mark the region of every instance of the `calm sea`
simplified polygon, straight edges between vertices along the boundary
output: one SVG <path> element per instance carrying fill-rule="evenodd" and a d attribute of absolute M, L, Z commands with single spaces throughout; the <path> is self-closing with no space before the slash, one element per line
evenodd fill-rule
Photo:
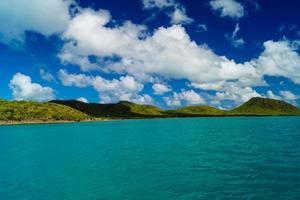
<path fill-rule="evenodd" d="M 152 120 L 132 120 L 65 124 L 0 126 L 0 200 L 7 200 L 87 200 L 91 199 L 124 200 L 195 200 L 200 199 L 211 200 L 216 199 L 241 200 L 283 200 L 300 199 L 300 117 L 235 117 L 231 118 L 156 119 Z"/>

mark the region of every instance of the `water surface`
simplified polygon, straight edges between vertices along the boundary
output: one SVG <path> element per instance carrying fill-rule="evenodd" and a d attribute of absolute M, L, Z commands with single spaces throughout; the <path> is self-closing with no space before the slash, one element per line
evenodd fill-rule
<path fill-rule="evenodd" d="M 279 200 L 300 199 L 300 117 L 230 117 L 221 118 L 167 119 L 114 121 L 64 124 L 0 126 L 0 200 L 9 200 L 34 199 L 41 200 L 67 200 L 104 199 L 143 200 L 228 199 L 232 200 L 236 199 Z"/>

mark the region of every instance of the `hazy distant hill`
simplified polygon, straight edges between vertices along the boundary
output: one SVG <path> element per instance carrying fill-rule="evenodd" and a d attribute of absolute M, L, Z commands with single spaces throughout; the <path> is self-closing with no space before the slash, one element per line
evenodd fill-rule
<path fill-rule="evenodd" d="M 238 107 L 228 112 L 229 114 L 234 115 L 300 115 L 300 109 L 290 104 L 283 101 L 266 98 L 255 97 Z"/>
<path fill-rule="evenodd" d="M 22 101 L 10 101 L 0 100 L 0 121 L 58 121 L 78 121 L 91 119 L 91 117 L 77 110 L 70 107 L 52 103 L 42 103 Z"/>

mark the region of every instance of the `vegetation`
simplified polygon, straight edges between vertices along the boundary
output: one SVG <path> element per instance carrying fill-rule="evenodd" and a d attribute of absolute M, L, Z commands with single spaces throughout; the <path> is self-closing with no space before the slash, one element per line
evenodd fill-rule
<path fill-rule="evenodd" d="M 0 122 L 24 122 L 37 121 L 41 122 L 58 121 L 72 121 L 93 120 L 101 118 L 116 119 L 144 118 L 173 117 L 190 117 L 213 116 L 261 116 L 284 115 L 300 115 L 300 110 L 296 107 L 283 101 L 257 97 L 251 99 L 242 105 L 232 110 L 227 111 L 208 106 L 190 106 L 173 110 L 167 110 L 165 111 L 157 107 L 150 105 L 141 105 L 125 101 L 114 104 L 108 104 L 86 103 L 74 100 L 69 100 L 65 101 L 57 100 L 46 103 L 42 103 L 22 101 L 10 101 L 0 100 Z"/>
<path fill-rule="evenodd" d="M 163 110 L 157 107 L 150 105 L 141 105 L 125 101 L 122 101 L 117 104 L 120 104 L 124 106 L 128 106 L 129 107 L 131 112 L 134 113 L 142 115 L 156 115 L 158 116 L 163 114 Z"/>
<path fill-rule="evenodd" d="M 42 103 L 22 101 L 10 101 L 0 100 L 0 121 L 4 122 L 7 121 L 23 122 L 30 121 L 78 121 L 87 120 L 91 119 L 91 117 L 79 111 L 69 107 L 52 103 Z"/>
<path fill-rule="evenodd" d="M 222 110 L 209 106 L 187 106 L 189 107 L 180 108 L 176 110 L 171 110 L 165 111 L 166 114 L 176 116 L 213 116 L 221 116 L 226 114 L 226 111 Z"/>
<path fill-rule="evenodd" d="M 290 104 L 283 101 L 266 98 L 264 98 L 256 97 L 251 99 L 242 105 L 228 112 L 228 114 L 233 115 L 300 115 L 300 109 Z"/>
<path fill-rule="evenodd" d="M 56 100 L 54 101 L 50 101 L 53 103 L 65 105 L 81 111 L 89 115 L 94 117 L 119 118 L 144 118 L 163 117 L 163 110 L 154 106 L 150 105 L 141 105 L 133 103 L 126 101 L 120 101 L 119 103 L 113 104 L 106 104 L 88 103 L 84 103 L 79 101 L 73 100 L 62 101 L 60 100 Z"/>
<path fill-rule="evenodd" d="M 144 118 L 167 117 L 190 117 L 213 116 L 249 116 L 284 115 L 300 115 L 300 110 L 296 107 L 292 105 L 282 101 L 264 98 L 255 97 L 251 99 L 247 102 L 240 106 L 232 110 L 228 111 L 218 109 L 213 107 L 207 106 L 190 106 L 173 110 L 163 110 L 154 106 L 148 105 L 141 105 L 133 103 L 126 101 L 122 101 L 118 103 L 114 104 L 107 104 L 85 103 L 73 100 L 63 101 L 57 100 L 51 102 L 55 103 L 69 106 L 73 108 L 81 111 L 91 116 L 95 117 L 118 118 Z"/>

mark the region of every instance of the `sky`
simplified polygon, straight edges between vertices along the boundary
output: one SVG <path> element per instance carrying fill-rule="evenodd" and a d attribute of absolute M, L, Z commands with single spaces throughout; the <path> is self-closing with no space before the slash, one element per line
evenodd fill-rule
<path fill-rule="evenodd" d="M 260 0 L 59 0 L 44 1 L 36 0 L 9 0 L 0 2 L 0 98 L 10 100 L 28 100 L 44 102 L 55 99 L 76 99 L 83 102 L 114 103 L 123 100 L 144 104 L 151 104 L 165 108 L 173 108 L 190 105 L 209 105 L 224 109 L 229 109 L 239 105 L 253 97 L 264 97 L 282 100 L 300 106 L 300 17 L 299 13 L 300 2 L 296 0 L 274 0 L 270 1 Z"/>

